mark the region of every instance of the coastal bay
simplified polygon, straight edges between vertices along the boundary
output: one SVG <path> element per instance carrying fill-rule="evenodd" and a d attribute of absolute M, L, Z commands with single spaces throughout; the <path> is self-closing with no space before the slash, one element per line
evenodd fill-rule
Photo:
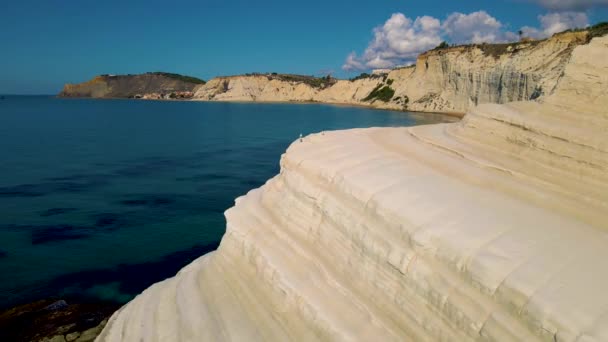
<path fill-rule="evenodd" d="M 8 97 L 1 103 L 0 138 L 4 150 L 0 176 L 0 270 L 11 277 L 0 283 L 0 306 L 4 308 L 48 297 L 84 298 L 124 303 L 153 283 L 171 276 L 190 261 L 216 248 L 225 230 L 224 211 L 233 205 L 235 198 L 258 186 L 278 172 L 278 156 L 300 135 L 318 131 L 354 127 L 414 125 L 454 120 L 446 117 L 313 104 L 309 105 L 138 101 L 131 100 L 60 99 L 52 97 Z"/>

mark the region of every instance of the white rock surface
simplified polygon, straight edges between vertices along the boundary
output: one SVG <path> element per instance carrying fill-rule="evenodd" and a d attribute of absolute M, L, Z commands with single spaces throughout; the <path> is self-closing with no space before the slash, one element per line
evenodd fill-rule
<path fill-rule="evenodd" d="M 281 160 L 281 173 L 261 187 L 236 200 L 236 206 L 227 211 L 227 231 L 218 250 L 191 263 L 175 277 L 152 286 L 114 314 L 98 341 L 409 341 L 457 341 L 480 340 L 513 341 L 608 341 L 608 132 L 608 36 L 576 48 L 554 94 L 536 102 L 520 102 L 507 105 L 480 105 L 458 123 L 404 128 L 377 128 L 319 133 L 293 143 Z"/>

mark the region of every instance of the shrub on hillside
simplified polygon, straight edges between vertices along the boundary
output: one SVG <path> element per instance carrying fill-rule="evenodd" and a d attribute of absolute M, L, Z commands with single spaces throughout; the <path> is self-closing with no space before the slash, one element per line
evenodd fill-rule
<path fill-rule="evenodd" d="M 395 94 L 395 90 L 390 87 L 389 85 L 380 84 L 375 88 L 373 89 L 367 97 L 362 100 L 368 102 L 366 101 L 379 100 L 385 102 L 389 102 Z"/>
<path fill-rule="evenodd" d="M 204 80 L 194 77 L 177 74 L 173 73 L 159 72 L 152 72 L 148 74 L 158 75 L 162 76 L 179 80 L 185 82 L 199 84 L 203 84 L 207 83 Z"/>
<path fill-rule="evenodd" d="M 446 41 L 442 41 L 444 42 L 441 42 L 438 46 L 434 48 L 434 50 L 445 49 L 449 47 L 449 45 Z"/>

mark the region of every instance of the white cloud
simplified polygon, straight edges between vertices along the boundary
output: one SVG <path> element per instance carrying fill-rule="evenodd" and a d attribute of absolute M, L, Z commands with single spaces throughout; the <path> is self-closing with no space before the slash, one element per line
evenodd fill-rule
<path fill-rule="evenodd" d="M 414 20 L 412 20 L 401 13 L 395 13 L 381 26 L 374 29 L 374 38 L 369 44 L 361 57 L 359 57 L 353 52 L 347 58 L 346 62 L 342 68 L 346 70 L 361 70 L 373 68 L 383 68 L 392 67 L 408 59 L 415 59 L 420 52 L 430 49 L 436 46 L 441 42 L 440 31 L 441 26 L 439 20 L 428 16 L 419 17 Z"/>
<path fill-rule="evenodd" d="M 563 31 L 571 28 L 582 27 L 586 27 L 590 24 L 586 13 L 582 12 L 562 12 L 560 13 L 552 13 L 545 15 L 538 16 L 544 31 L 547 35 L 551 35 L 555 33 Z"/>
<path fill-rule="evenodd" d="M 445 39 L 451 43 L 459 44 L 474 43 L 493 43 L 515 41 L 519 38 L 517 34 L 508 30 L 499 20 L 484 11 L 479 11 L 466 14 L 456 12 L 451 14 L 442 22 L 438 19 L 428 16 L 417 17 L 414 21 L 401 13 L 394 13 L 384 24 L 374 29 L 374 37 L 362 55 L 358 56 L 355 52 L 349 54 L 342 68 L 347 71 L 364 70 L 380 68 L 389 68 L 399 65 L 407 65 L 412 63 L 419 54 L 435 47 Z M 585 12 L 563 11 L 538 16 L 540 28 L 526 26 L 521 28 L 524 36 L 535 38 L 546 38 L 556 33 L 572 28 L 589 26 L 589 20 Z M 560 3 L 562 7 L 573 1 L 539 0 L 543 2 L 555 4 Z M 580 2 L 608 2 L 608 0 L 583 0 Z"/>
<path fill-rule="evenodd" d="M 522 28 L 524 35 L 533 38 L 544 38 L 549 37 L 554 34 L 571 28 L 580 28 L 589 26 L 589 21 L 585 12 L 556 12 L 538 16 L 541 27 L 537 28 L 526 26 Z"/>
<path fill-rule="evenodd" d="M 381 26 L 374 29 L 374 38 L 360 57 L 354 52 L 349 54 L 343 68 L 347 71 L 362 70 L 380 68 L 389 68 L 394 66 L 411 64 L 419 54 L 435 47 L 441 43 L 445 37 L 449 37 L 451 42 L 456 43 L 498 42 L 515 37 L 513 33 L 508 33 L 501 30 L 503 26 L 498 20 L 484 11 L 478 11 L 470 14 L 454 13 L 448 16 L 443 23 L 437 18 L 427 16 L 417 17 L 414 21 L 401 13 L 395 13 Z"/>
<path fill-rule="evenodd" d="M 446 20 L 443 22 L 442 27 L 444 34 L 448 36 L 453 43 L 469 43 L 496 42 L 505 41 L 511 38 L 513 34 L 504 31 L 502 23 L 484 11 L 478 11 L 469 14 L 465 14 L 456 12 L 448 16 Z"/>
<path fill-rule="evenodd" d="M 584 10 L 597 6 L 608 6 L 608 0 L 530 0 L 550 10 L 557 10 L 561 11 L 568 10 L 575 10 L 579 11 Z"/>
<path fill-rule="evenodd" d="M 347 57 L 347 58 L 342 68 L 347 71 L 361 70 L 365 70 L 367 68 L 366 67 L 363 63 L 359 61 L 355 52 L 351 52 Z"/>

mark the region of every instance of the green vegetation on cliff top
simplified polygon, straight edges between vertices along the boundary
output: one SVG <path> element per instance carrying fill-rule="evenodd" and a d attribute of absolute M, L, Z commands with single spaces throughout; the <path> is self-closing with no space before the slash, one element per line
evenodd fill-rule
<path fill-rule="evenodd" d="M 504 54 L 515 51 L 514 47 L 521 45 L 534 46 L 550 38 L 536 40 L 521 36 L 524 34 L 520 31 L 521 40 L 517 42 L 501 43 L 491 43 L 451 45 L 448 42 L 444 41 L 433 49 L 428 51 L 435 51 L 448 50 L 451 48 L 477 48 L 483 51 L 487 55 L 497 58 Z M 557 36 L 565 33 L 574 32 L 588 32 L 587 38 L 587 42 L 596 37 L 604 36 L 608 34 L 608 22 L 602 22 L 589 27 L 569 29 L 561 32 L 556 33 L 552 36 Z"/>
<path fill-rule="evenodd" d="M 315 88 L 323 89 L 328 87 L 336 83 L 337 79 L 329 75 L 322 77 L 309 76 L 305 75 L 291 74 L 283 74 L 275 72 L 265 73 L 254 72 L 252 73 L 248 73 L 239 76 L 259 76 L 266 77 L 270 80 L 277 80 L 289 82 L 299 83 L 303 83 Z M 218 76 L 221 77 L 232 77 L 230 76 Z"/>
<path fill-rule="evenodd" d="M 301 75 L 289 74 L 285 74 L 271 73 L 268 79 L 278 79 L 282 81 L 302 83 L 306 84 L 314 88 L 319 88 L 323 89 L 332 85 L 337 81 L 329 75 L 322 77 L 318 77 Z"/>
<path fill-rule="evenodd" d="M 603 36 L 607 34 L 608 34 L 608 22 L 601 22 L 597 24 L 586 28 L 578 29 L 572 29 L 561 32 L 573 32 L 588 31 L 589 33 L 589 40 L 593 38 Z"/>
<path fill-rule="evenodd" d="M 195 77 L 178 74 L 174 73 L 160 72 L 149 72 L 142 74 L 129 74 L 117 75 L 103 74 L 99 77 L 110 78 L 115 78 L 134 77 L 148 75 L 156 75 L 174 79 L 179 80 L 185 82 L 196 84 L 205 84 L 206 81 Z"/>
<path fill-rule="evenodd" d="M 162 72 L 150 72 L 146 74 L 159 75 L 179 80 L 186 82 L 198 84 L 204 84 L 207 82 L 203 80 L 195 77 L 182 75 L 181 74 Z"/>
<path fill-rule="evenodd" d="M 350 79 L 350 81 L 354 81 L 362 79 L 369 79 L 386 78 L 386 74 L 375 74 L 361 73 L 361 74 L 355 77 Z"/>

